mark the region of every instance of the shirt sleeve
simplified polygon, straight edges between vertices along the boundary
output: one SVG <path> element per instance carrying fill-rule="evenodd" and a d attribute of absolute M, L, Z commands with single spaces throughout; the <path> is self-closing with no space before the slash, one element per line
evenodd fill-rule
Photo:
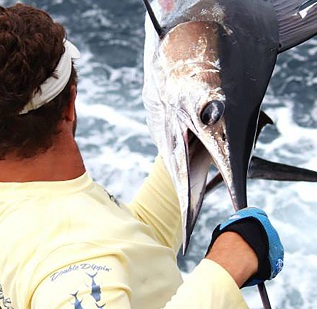
<path fill-rule="evenodd" d="M 173 249 L 176 254 L 179 250 L 182 241 L 181 214 L 179 204 L 175 189 L 171 179 L 160 156 L 157 156 L 154 163 L 152 170 L 139 191 L 131 203 L 127 206 L 136 218 L 152 227 L 160 243 Z"/>
<path fill-rule="evenodd" d="M 62 269 L 58 270 L 43 280 L 39 285 L 33 295 L 31 305 L 31 309 L 40 309 L 44 308 L 57 309 L 79 309 L 100 308 L 133 309 L 132 297 L 132 293 L 138 293 L 137 290 L 132 291 L 128 284 L 128 274 L 124 268 L 123 263 L 112 255 L 105 258 L 92 259 L 69 265 Z M 166 305 L 160 309 L 191 309 L 195 308 L 204 309 L 246 309 L 248 308 L 238 288 L 233 280 L 227 272 L 217 264 L 209 260 L 202 260 L 192 273 L 187 276 L 175 295 L 170 300 L 166 300 Z M 150 304 L 144 304 L 144 308 L 153 309 L 158 309 L 160 308 L 152 308 Z"/>

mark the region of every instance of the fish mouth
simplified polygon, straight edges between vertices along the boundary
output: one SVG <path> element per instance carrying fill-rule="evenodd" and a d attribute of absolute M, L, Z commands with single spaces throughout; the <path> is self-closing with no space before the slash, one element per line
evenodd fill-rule
<path fill-rule="evenodd" d="M 203 144 L 191 130 L 187 128 L 184 130 L 182 135 L 184 144 L 183 145 L 183 152 L 177 154 L 177 160 L 172 160 L 171 163 L 172 175 L 181 207 L 182 215 L 183 237 L 183 254 L 185 254 L 189 244 L 190 238 L 197 220 L 199 213 L 201 209 L 205 193 L 207 178 L 209 169 L 212 159 L 206 148 Z M 179 162 L 186 162 L 180 166 Z"/>
<path fill-rule="evenodd" d="M 241 208 L 246 206 L 246 174 L 239 172 L 243 170 L 239 165 L 232 164 L 233 159 L 229 143 L 228 142 L 224 118 L 215 125 L 208 128 L 207 133 L 205 128 L 200 130 L 192 126 L 187 128 L 182 121 L 180 124 L 183 146 L 181 151 L 174 152 L 173 158 L 178 158 L 169 161 L 177 193 L 181 207 L 183 224 L 183 254 L 185 254 L 189 244 L 192 233 L 202 206 L 205 193 L 207 180 L 211 165 L 214 164 L 221 174 L 225 182 L 233 204 L 236 209 Z"/>
<path fill-rule="evenodd" d="M 207 178 L 210 165 L 212 162 L 212 158 L 210 154 L 204 145 L 190 129 L 185 132 L 184 141 L 188 140 L 188 146 L 184 148 L 188 150 L 186 152 L 187 170 L 188 192 L 188 207 L 187 211 L 185 224 L 183 224 L 183 228 L 184 236 L 183 243 L 185 247 L 184 249 L 186 250 L 189 244 L 190 236 L 192 233 L 200 211 L 201 209 L 205 193 Z"/>

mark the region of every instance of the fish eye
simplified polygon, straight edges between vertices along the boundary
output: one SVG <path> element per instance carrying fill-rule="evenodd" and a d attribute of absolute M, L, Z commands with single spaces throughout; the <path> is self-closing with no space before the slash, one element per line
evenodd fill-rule
<path fill-rule="evenodd" d="M 202 111 L 200 117 L 201 117 L 201 121 L 206 125 L 210 125 L 214 124 L 219 121 L 222 116 L 223 116 L 225 108 L 225 106 L 223 102 L 217 100 L 213 100 L 213 101 L 208 102 Z"/>

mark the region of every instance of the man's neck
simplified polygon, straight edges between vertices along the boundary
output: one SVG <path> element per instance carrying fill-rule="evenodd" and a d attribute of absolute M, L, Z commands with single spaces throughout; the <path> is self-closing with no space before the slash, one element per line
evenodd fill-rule
<path fill-rule="evenodd" d="M 43 181 L 61 181 L 74 179 L 82 175 L 85 171 L 85 167 L 76 143 L 73 138 L 59 138 L 50 149 L 33 158 L 25 159 L 19 159 L 15 157 L 9 157 L 4 160 L 0 160 L 0 182 L 20 182 Z"/>

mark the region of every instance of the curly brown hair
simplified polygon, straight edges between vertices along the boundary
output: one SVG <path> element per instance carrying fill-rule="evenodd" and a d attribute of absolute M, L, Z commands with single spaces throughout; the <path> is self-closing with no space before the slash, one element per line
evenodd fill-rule
<path fill-rule="evenodd" d="M 70 102 L 71 94 L 70 90 L 72 85 L 77 85 L 77 73 L 73 65 L 71 76 L 65 89 L 54 99 L 40 108 L 26 114 L 18 115 L 36 92 L 40 90 L 40 85 L 48 78 L 54 75 L 54 71 L 64 51 L 64 41 L 66 34 L 64 27 L 55 21 L 45 12 L 34 7 L 22 4 L 17 4 L 8 8 L 0 7 L 0 160 L 5 159 L 9 154 L 13 154 L 22 159 L 32 157 L 44 152 L 51 147 L 55 136 L 59 133 L 58 126 L 63 116 L 63 112 Z"/>

